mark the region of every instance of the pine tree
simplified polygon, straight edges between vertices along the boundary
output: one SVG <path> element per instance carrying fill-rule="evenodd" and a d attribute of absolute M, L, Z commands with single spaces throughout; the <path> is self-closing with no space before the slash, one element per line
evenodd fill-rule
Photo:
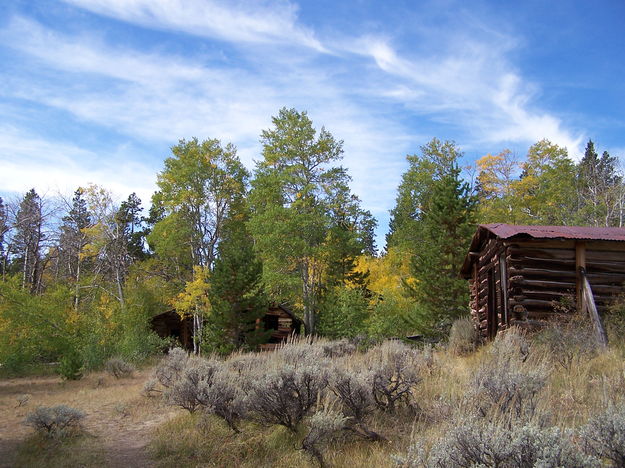
<path fill-rule="evenodd" d="M 132 261 L 144 259 L 146 255 L 144 249 L 144 239 L 145 233 L 142 229 L 142 220 L 140 214 L 143 210 L 141 206 L 141 199 L 133 192 L 126 201 L 122 202 L 116 216 L 116 221 L 120 227 L 122 240 L 125 244 L 126 250 Z"/>
<path fill-rule="evenodd" d="M 210 281 L 209 299 L 211 310 L 207 325 L 208 345 L 216 351 L 225 353 L 244 347 L 248 349 L 256 349 L 259 344 L 266 341 L 268 334 L 262 327 L 258 327 L 257 322 L 267 312 L 268 302 L 262 283 L 262 264 L 255 254 L 252 239 L 247 230 L 242 216 L 232 216 L 225 224 L 223 238 L 219 245 Z"/>
<path fill-rule="evenodd" d="M 62 274 L 74 282 L 79 282 L 81 277 L 83 262 L 82 254 L 84 249 L 88 242 L 87 235 L 85 231 L 91 224 L 91 216 L 88 209 L 86 200 L 83 197 L 84 191 L 79 187 L 75 192 L 69 212 L 63 219 L 58 247 L 59 253 L 58 261 L 60 270 Z"/>
<path fill-rule="evenodd" d="M 620 223 L 619 189 L 622 183 L 622 177 L 617 172 L 617 158 L 611 156 L 605 150 L 600 158 L 593 143 L 590 139 L 586 146 L 584 156 L 577 166 L 577 192 L 579 200 L 580 223 L 596 226 L 608 226 Z"/>
<path fill-rule="evenodd" d="M 8 262 L 8 249 L 6 246 L 5 241 L 6 241 L 5 237 L 9 230 L 8 213 L 7 207 L 6 207 L 2 198 L 0 196 L 0 279 L 4 281 Z"/>
<path fill-rule="evenodd" d="M 32 293 L 41 291 L 41 249 L 44 238 L 43 225 L 42 200 L 35 190 L 31 189 L 24 197 L 19 206 L 15 221 L 15 238 L 14 240 L 16 255 L 21 268 L 22 276 L 22 288 L 29 287 Z"/>
<path fill-rule="evenodd" d="M 433 183 L 431 197 L 424 208 L 421 226 L 421 242 L 412 263 L 413 274 L 417 280 L 413 289 L 417 301 L 427 308 L 430 324 L 434 330 L 440 333 L 446 332 L 452 321 L 466 313 L 468 301 L 468 286 L 466 280 L 460 278 L 459 274 L 470 240 L 475 228 L 476 199 L 471 193 L 469 185 L 461 180 L 459 167 L 454 163 L 445 174 Z"/>

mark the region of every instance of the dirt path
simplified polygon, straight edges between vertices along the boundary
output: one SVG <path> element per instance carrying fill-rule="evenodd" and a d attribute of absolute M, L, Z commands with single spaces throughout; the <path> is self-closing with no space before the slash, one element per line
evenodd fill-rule
<path fill-rule="evenodd" d="M 131 378 L 117 380 L 102 373 L 91 374 L 78 382 L 64 382 L 57 377 L 48 377 L 0 380 L 0 467 L 12 467 L 18 445 L 32 433 L 32 429 L 22 424 L 26 415 L 38 406 L 52 406 L 63 404 L 80 409 L 86 413 L 83 425 L 88 434 L 94 437 L 94 447 L 103 452 L 110 467 L 149 467 L 153 465 L 146 450 L 153 429 L 178 413 L 169 407 L 165 407 L 156 399 L 148 399 L 140 395 L 142 388 L 150 370 L 139 372 Z M 20 400 L 28 399 L 20 406 Z"/>

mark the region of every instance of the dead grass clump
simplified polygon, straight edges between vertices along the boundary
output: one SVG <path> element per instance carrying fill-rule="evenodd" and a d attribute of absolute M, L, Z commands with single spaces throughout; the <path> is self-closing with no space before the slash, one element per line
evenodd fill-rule
<path fill-rule="evenodd" d="M 105 365 L 105 369 L 107 373 L 117 379 L 131 377 L 136 370 L 134 366 L 120 358 L 111 358 L 106 361 Z"/>
<path fill-rule="evenodd" d="M 568 371 L 582 362 L 590 360 L 598 354 L 599 350 L 597 341 L 594 330 L 586 318 L 577 313 L 570 321 L 550 324 L 534 336 L 533 340 L 537 345 L 545 348 L 546 353 L 552 361 Z"/>
<path fill-rule="evenodd" d="M 474 321 L 471 317 L 465 317 L 455 320 L 452 324 L 449 337 L 448 350 L 455 355 L 465 355 L 475 351 L 480 342 L 480 336 Z"/>
<path fill-rule="evenodd" d="M 60 405 L 52 407 L 40 407 L 26 417 L 25 424 L 32 427 L 39 433 L 48 438 L 59 439 L 78 432 L 80 428 L 80 423 L 85 416 L 83 412 L 77 409 L 69 407 L 65 405 Z"/>

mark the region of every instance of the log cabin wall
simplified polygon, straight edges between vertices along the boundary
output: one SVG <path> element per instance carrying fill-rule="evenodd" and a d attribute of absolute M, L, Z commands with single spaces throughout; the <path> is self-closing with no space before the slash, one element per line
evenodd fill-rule
<path fill-rule="evenodd" d="M 471 308 L 472 314 L 477 323 L 481 334 L 490 337 L 494 336 L 498 329 L 505 328 L 506 324 L 507 297 L 501 285 L 506 281 L 502 275 L 505 271 L 505 266 L 501 265 L 500 259 L 506 248 L 499 239 L 491 238 L 485 244 L 473 266 L 473 275 L 471 287 Z"/>
<path fill-rule="evenodd" d="M 599 314 L 603 315 L 618 294 L 625 292 L 625 228 L 586 228 L 539 226 L 519 226 L 495 224 L 479 226 L 462 270 L 463 276 L 470 280 L 471 297 L 470 308 L 477 327 L 484 337 L 493 338 L 498 331 L 514 324 L 526 324 L 535 325 L 548 320 L 565 318 L 581 307 L 581 284 L 580 267 L 585 268 Z"/>

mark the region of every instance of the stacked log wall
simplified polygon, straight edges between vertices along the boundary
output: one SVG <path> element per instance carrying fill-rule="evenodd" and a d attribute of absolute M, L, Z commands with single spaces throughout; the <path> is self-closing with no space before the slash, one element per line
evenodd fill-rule
<path fill-rule="evenodd" d="M 510 307 L 523 306 L 527 311 L 527 318 L 537 320 L 548 319 L 563 313 L 571 312 L 576 309 L 576 290 L 577 278 L 576 249 L 575 240 L 543 241 L 506 243 L 506 257 L 508 266 Z M 586 242 L 585 247 L 585 267 L 599 312 L 604 313 L 616 296 L 624 291 L 623 285 L 625 281 L 625 250 L 621 244 L 616 242 Z"/>
<path fill-rule="evenodd" d="M 478 324 L 479 331 L 484 336 L 488 336 L 488 293 L 489 271 L 493 269 L 495 280 L 495 292 L 496 312 L 499 329 L 505 327 L 504 318 L 504 303 L 501 285 L 501 275 L 499 261 L 498 261 L 500 254 L 504 252 L 505 247 L 499 239 L 491 238 L 485 243 L 477 261 L 474 265 L 470 307 L 474 319 Z"/>

